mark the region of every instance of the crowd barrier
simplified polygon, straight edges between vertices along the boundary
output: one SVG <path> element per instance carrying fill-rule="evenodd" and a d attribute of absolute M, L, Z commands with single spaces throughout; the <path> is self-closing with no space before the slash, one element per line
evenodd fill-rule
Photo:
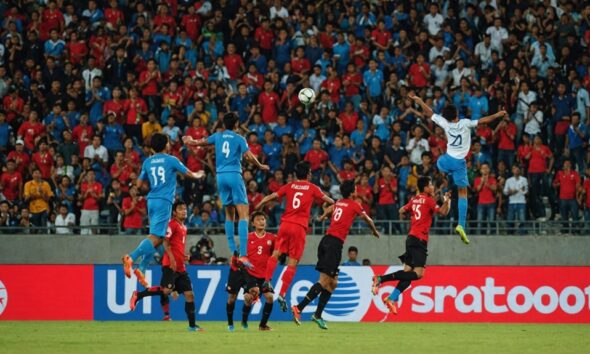
<path fill-rule="evenodd" d="M 370 292 L 372 275 L 399 270 L 399 266 L 354 267 L 341 267 L 338 286 L 326 308 L 324 318 L 329 321 L 365 322 L 501 322 L 590 323 L 590 267 L 470 266 L 433 266 L 427 268 L 425 278 L 414 283 L 402 296 L 398 316 L 388 315 L 380 296 L 391 292 L 396 283 L 386 284 L 375 297 Z M 129 298 L 138 285 L 135 278 L 126 279 L 120 265 L 0 265 L 0 320 L 91 320 L 108 321 L 131 320 L 161 320 L 160 297 L 145 298 L 134 312 L 129 312 Z M 197 321 L 225 321 L 227 266 L 188 266 L 196 295 Z M 300 266 L 286 297 L 290 305 L 301 300 L 319 276 L 312 266 Z M 185 320 L 183 297 L 171 302 L 171 317 L 176 320 Z M 147 281 L 157 285 L 161 275 L 160 267 L 152 267 L 146 273 Z M 291 319 L 290 314 L 281 312 L 276 305 L 270 321 L 286 321 Z M 252 321 L 258 320 L 263 306 L 258 302 L 252 308 Z M 304 319 L 308 318 L 315 309 L 315 301 L 303 313 Z M 277 280 L 284 268 L 279 267 L 274 275 Z M 277 292 L 283 285 L 279 282 L 275 287 Z M 244 298 L 240 292 L 239 302 Z"/>

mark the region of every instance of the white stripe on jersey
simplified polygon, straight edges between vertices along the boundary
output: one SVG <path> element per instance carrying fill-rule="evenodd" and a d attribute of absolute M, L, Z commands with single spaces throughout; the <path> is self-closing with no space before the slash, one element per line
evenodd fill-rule
<path fill-rule="evenodd" d="M 471 139 L 471 130 L 479 125 L 477 120 L 464 119 L 460 119 L 456 122 L 450 122 L 439 114 L 433 114 L 432 119 L 434 123 L 441 127 L 445 131 L 447 139 L 447 154 L 456 159 L 464 159 L 470 151 Z"/>

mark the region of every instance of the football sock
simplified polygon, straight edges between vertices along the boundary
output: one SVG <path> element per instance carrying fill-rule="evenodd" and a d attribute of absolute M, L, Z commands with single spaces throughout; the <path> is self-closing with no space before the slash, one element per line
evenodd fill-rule
<path fill-rule="evenodd" d="M 406 272 L 402 270 L 401 270 L 394 273 L 393 272 L 394 280 L 398 280 L 403 281 L 407 280 L 409 281 L 418 280 L 418 276 L 416 272 L 412 271 Z"/>
<path fill-rule="evenodd" d="M 190 327 L 194 327 L 196 326 L 195 319 L 195 306 L 194 302 L 185 302 L 185 312 L 186 312 L 189 324 Z"/>
<path fill-rule="evenodd" d="M 247 251 L 248 241 L 247 243 L 248 235 L 248 221 L 246 220 L 239 220 L 238 225 L 238 232 L 240 247 L 240 256 L 247 256 Z"/>
<path fill-rule="evenodd" d="M 145 275 L 145 273 L 148 267 L 152 262 L 155 258 L 154 259 L 154 254 L 150 254 L 152 255 L 143 255 L 138 267 L 141 272 Z"/>
<path fill-rule="evenodd" d="M 398 301 L 401 294 L 401 293 L 409 287 L 411 283 L 411 281 L 407 280 L 401 280 L 403 281 L 399 281 L 396 287 L 389 297 L 392 301 Z"/>
<path fill-rule="evenodd" d="M 465 228 L 466 222 L 466 218 L 468 206 L 467 199 L 465 198 L 461 198 L 461 196 L 458 200 L 458 211 L 459 225 L 460 225 L 464 228 Z"/>
<path fill-rule="evenodd" d="M 225 223 L 225 232 L 231 254 L 237 250 L 234 238 L 234 234 L 235 226 L 233 221 L 230 221 L 226 220 Z"/>
<path fill-rule="evenodd" d="M 169 315 L 169 297 L 166 295 L 162 294 L 160 297 L 160 303 L 163 311 L 165 315 Z"/>
<path fill-rule="evenodd" d="M 297 306 L 297 308 L 301 311 L 311 302 L 324 290 L 320 283 L 316 282 L 310 289 L 304 298 Z"/>
<path fill-rule="evenodd" d="M 271 279 L 278 264 L 277 258 L 276 258 L 272 256 L 268 258 L 266 268 L 266 272 L 265 281 L 269 283 Z"/>
<path fill-rule="evenodd" d="M 393 281 L 395 280 L 394 275 L 396 273 L 389 273 L 391 274 L 387 274 L 379 276 L 379 279 L 380 283 L 384 283 L 386 282 Z"/>
<path fill-rule="evenodd" d="M 331 292 L 330 292 L 325 289 L 323 289 L 321 293 L 319 298 L 319 302 L 315 313 L 316 318 L 322 318 L 322 314 L 324 309 L 328 302 L 332 294 Z"/>
<path fill-rule="evenodd" d="M 131 258 L 132 258 L 134 262 L 141 256 L 146 257 L 151 255 L 156 252 L 156 250 L 153 246 L 152 241 L 146 238 L 140 242 L 140 243 L 135 250 L 134 250 L 129 254 Z"/>
<path fill-rule="evenodd" d="M 138 300 L 148 296 L 153 296 L 164 295 L 160 286 L 152 286 L 140 292 L 138 292 Z"/>
<path fill-rule="evenodd" d="M 261 319 L 260 326 L 262 327 L 266 326 L 271 313 L 273 308 L 273 302 L 266 302 L 263 309 L 263 314 Z"/>
<path fill-rule="evenodd" d="M 248 322 L 248 318 L 251 310 L 251 306 L 246 306 L 248 305 L 244 304 L 242 310 L 242 321 L 243 323 L 247 323 Z"/>
<path fill-rule="evenodd" d="M 233 314 L 235 306 L 235 302 L 233 303 L 227 303 L 226 306 L 227 317 L 228 321 L 228 325 L 231 326 L 233 325 Z"/>
<path fill-rule="evenodd" d="M 296 271 L 296 270 L 295 266 L 287 266 L 287 268 L 284 273 L 282 277 L 282 283 L 283 283 L 281 288 L 280 295 L 283 297 L 285 297 L 287 291 L 290 286 Z"/>

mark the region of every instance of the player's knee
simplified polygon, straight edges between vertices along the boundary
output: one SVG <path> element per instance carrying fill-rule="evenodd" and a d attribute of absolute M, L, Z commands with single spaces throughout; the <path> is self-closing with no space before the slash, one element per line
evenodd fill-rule
<path fill-rule="evenodd" d="M 186 303 L 187 302 L 194 302 L 194 293 L 191 291 L 184 293 Z"/>
<path fill-rule="evenodd" d="M 272 303 L 274 300 L 273 294 L 270 292 L 268 292 L 263 294 L 266 303 Z"/>
<path fill-rule="evenodd" d="M 415 273 L 416 273 L 418 279 L 424 278 L 423 277 L 425 272 L 424 269 L 415 269 Z"/>
<path fill-rule="evenodd" d="M 258 287 L 250 289 L 249 294 L 254 298 L 258 297 L 260 292 Z"/>
<path fill-rule="evenodd" d="M 230 294 L 228 297 L 227 303 L 231 305 L 231 304 L 235 303 L 235 302 L 237 298 L 237 294 Z"/>

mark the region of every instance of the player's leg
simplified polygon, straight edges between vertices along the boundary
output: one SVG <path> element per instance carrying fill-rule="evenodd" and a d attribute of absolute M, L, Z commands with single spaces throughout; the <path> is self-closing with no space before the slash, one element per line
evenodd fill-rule
<path fill-rule="evenodd" d="M 251 311 L 252 306 L 254 302 L 258 297 L 259 293 L 259 287 L 248 288 L 244 293 L 244 302 L 242 310 L 242 322 L 241 322 L 243 329 L 248 329 L 248 318 Z"/>
<path fill-rule="evenodd" d="M 163 321 L 169 321 L 171 320 L 170 315 L 169 305 L 170 301 L 169 299 L 169 295 L 162 294 L 161 296 L 160 294 L 160 303 L 164 314 Z"/>
<path fill-rule="evenodd" d="M 279 229 L 275 243 L 275 248 L 271 256 L 267 261 L 266 268 L 265 281 L 263 285 L 262 290 L 264 292 L 268 289 L 272 290 L 272 286 L 270 285 L 270 281 L 272 278 L 278 264 L 278 260 L 281 254 L 288 252 L 288 243 L 287 239 L 288 235 L 288 231 L 286 229 L 288 224 L 283 223 Z"/>
<path fill-rule="evenodd" d="M 243 275 L 242 270 L 236 269 L 234 270 L 230 270 L 228 277 L 226 289 L 228 293 L 228 298 L 226 306 L 227 319 L 228 323 L 228 331 L 234 331 L 233 315 L 235 307 L 235 303 L 240 289 L 243 285 Z"/>
<path fill-rule="evenodd" d="M 232 254 L 237 251 L 237 247 L 236 247 L 234 235 L 235 231 L 235 217 L 236 211 L 235 206 L 231 205 L 225 205 L 226 219 L 225 218 L 224 228 L 229 249 Z"/>
<path fill-rule="evenodd" d="M 240 246 L 239 248 L 240 258 L 240 263 L 249 268 L 252 268 L 252 265 L 248 259 L 247 248 L 248 228 L 249 208 L 248 204 L 237 204 L 236 207 L 238 214 L 239 219 L 238 224 L 238 234 Z"/>
<path fill-rule="evenodd" d="M 456 228 L 456 232 L 460 235 L 461 239 L 465 244 L 469 244 L 469 240 L 467 236 L 465 231 L 466 225 L 466 220 L 468 208 L 467 191 L 467 187 L 458 187 L 458 221 L 459 225 Z"/>
<path fill-rule="evenodd" d="M 303 254 L 305 246 L 306 230 L 302 227 L 298 225 L 290 225 L 289 230 L 290 237 L 287 239 L 288 243 L 287 247 L 288 249 L 288 257 L 287 266 L 282 276 L 282 286 L 277 300 L 283 312 L 287 312 L 287 305 L 285 299 L 286 294 L 296 273 L 296 267 Z"/>
<path fill-rule="evenodd" d="M 270 316 L 272 312 L 274 300 L 271 292 L 265 292 L 267 293 L 263 293 L 263 295 L 265 299 L 265 304 L 263 308 L 263 312 L 261 320 L 259 326 L 259 330 L 264 331 L 270 331 L 271 329 L 267 324 Z"/>
<path fill-rule="evenodd" d="M 182 273 L 175 273 L 176 277 L 174 287 L 178 292 L 183 294 L 185 298 L 185 311 L 189 325 L 188 330 L 193 332 L 200 331 L 203 329 L 196 324 L 196 318 L 194 298 L 194 293 L 192 289 L 192 284 L 189 277 L 187 272 Z"/>
<path fill-rule="evenodd" d="M 334 290 L 336 289 L 338 280 L 337 279 L 337 274 L 333 275 L 326 274 L 324 273 L 320 273 L 320 284 L 322 285 L 323 289 L 319 297 L 318 305 L 314 314 L 311 319 L 318 325 L 320 329 L 328 330 L 328 328 L 325 322 L 322 317 L 323 310 L 329 301 L 331 297 Z"/>

